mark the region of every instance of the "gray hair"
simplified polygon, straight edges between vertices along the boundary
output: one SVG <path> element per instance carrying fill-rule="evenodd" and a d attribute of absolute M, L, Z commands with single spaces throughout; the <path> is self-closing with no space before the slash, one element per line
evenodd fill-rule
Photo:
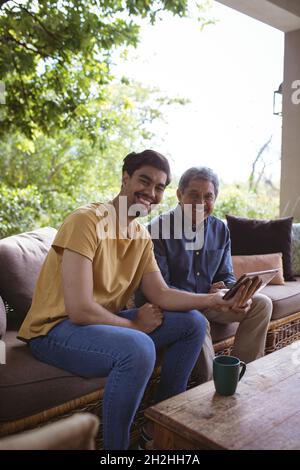
<path fill-rule="evenodd" d="M 199 179 L 211 182 L 214 186 L 215 197 L 217 197 L 219 190 L 219 181 L 218 177 L 214 171 L 207 167 L 192 167 L 185 171 L 181 177 L 179 183 L 179 188 L 182 193 L 188 186 L 191 180 Z"/>

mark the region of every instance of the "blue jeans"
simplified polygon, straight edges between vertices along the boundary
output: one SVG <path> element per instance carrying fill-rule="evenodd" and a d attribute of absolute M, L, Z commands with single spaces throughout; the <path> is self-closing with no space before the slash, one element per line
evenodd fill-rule
<path fill-rule="evenodd" d="M 206 331 L 206 319 L 196 309 L 188 312 L 164 312 L 163 324 L 150 334 L 146 334 L 140 331 L 128 328 L 108 325 L 89 325 L 83 326 L 74 324 L 68 319 L 63 321 L 54 327 L 46 336 L 34 338 L 30 342 L 30 348 L 34 356 L 39 360 L 84 377 L 108 377 L 105 387 L 103 402 L 103 422 L 104 448 L 108 450 L 127 449 L 129 444 L 130 427 L 154 368 L 156 357 L 156 348 L 165 347 L 165 352 L 162 364 L 161 377 L 156 394 L 156 401 L 158 402 L 185 391 L 189 377 L 198 357 L 203 344 Z M 137 309 L 121 311 L 118 315 L 128 319 L 133 319 L 136 315 Z"/>

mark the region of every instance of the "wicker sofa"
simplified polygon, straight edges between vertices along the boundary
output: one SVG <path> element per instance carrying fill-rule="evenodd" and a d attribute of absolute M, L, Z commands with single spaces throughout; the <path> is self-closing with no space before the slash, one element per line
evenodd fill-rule
<path fill-rule="evenodd" d="M 30 353 L 27 346 L 16 338 L 16 333 L 29 308 L 35 283 L 41 266 L 56 233 L 55 229 L 49 227 L 0 240 L 0 337 L 6 346 L 6 365 L 0 365 L 0 437 L 36 427 L 81 411 L 88 411 L 100 415 L 104 388 L 106 379 L 102 378 L 86 379 L 35 360 Z M 268 286 L 264 291 L 273 300 L 273 315 L 268 334 L 266 349 L 267 354 L 300 338 L 300 278 L 295 282 L 289 282 L 282 286 Z M 227 326 L 212 324 L 212 334 L 217 354 L 230 352 L 237 323 Z M 132 429 L 132 441 L 136 439 L 138 430 L 143 418 L 143 410 L 151 404 L 155 386 L 158 380 L 160 371 L 158 358 L 157 366 L 150 381 Z M 97 445 L 101 447 L 101 427 Z M 194 386 L 191 378 L 190 386 Z"/>

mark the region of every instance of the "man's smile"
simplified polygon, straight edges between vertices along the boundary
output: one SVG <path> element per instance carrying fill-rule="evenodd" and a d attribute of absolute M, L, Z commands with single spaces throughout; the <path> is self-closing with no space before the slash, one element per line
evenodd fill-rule
<path fill-rule="evenodd" d="M 151 204 L 154 204 L 155 202 L 152 198 L 142 193 L 137 192 L 136 194 L 135 192 L 135 197 L 137 202 L 143 205 L 148 209 L 150 209 Z"/>

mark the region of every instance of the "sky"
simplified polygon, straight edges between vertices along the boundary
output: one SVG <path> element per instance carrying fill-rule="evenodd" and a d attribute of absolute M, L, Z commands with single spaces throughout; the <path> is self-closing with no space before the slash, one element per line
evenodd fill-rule
<path fill-rule="evenodd" d="M 283 59 L 284 33 L 214 1 L 208 16 L 216 20 L 216 24 L 207 26 L 201 31 L 195 15 L 191 18 L 177 18 L 165 12 L 154 26 L 143 20 L 141 24 L 140 40 L 139 47 L 130 51 L 127 62 L 116 64 L 117 74 L 124 75 L 139 81 L 145 85 L 158 87 L 169 96 L 183 97 L 190 101 L 189 105 L 172 107 L 166 112 L 167 124 L 159 124 L 154 127 L 156 138 L 153 143 L 159 146 L 155 148 L 171 159 L 172 172 L 178 176 L 189 167 L 195 165 L 206 165 L 214 169 L 224 182 L 246 181 L 249 176 L 252 164 L 261 146 L 273 135 L 270 148 L 265 155 L 267 176 L 277 183 L 280 174 L 281 118 L 273 115 L 273 94 L 283 80 Z"/>

